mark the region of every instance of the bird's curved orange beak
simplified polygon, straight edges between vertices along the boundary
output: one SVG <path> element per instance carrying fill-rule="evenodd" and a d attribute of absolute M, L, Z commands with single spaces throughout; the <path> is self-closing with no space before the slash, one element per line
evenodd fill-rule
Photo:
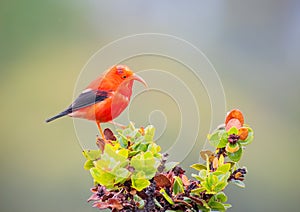
<path fill-rule="evenodd" d="M 137 75 L 138 74 L 134 74 L 129 78 L 132 80 L 136 80 L 140 82 L 147 88 L 148 88 L 148 86 L 144 79 Z"/>

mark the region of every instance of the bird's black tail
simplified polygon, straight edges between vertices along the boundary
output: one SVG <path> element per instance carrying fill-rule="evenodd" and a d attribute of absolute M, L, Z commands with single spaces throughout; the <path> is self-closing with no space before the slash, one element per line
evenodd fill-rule
<path fill-rule="evenodd" d="M 57 115 L 50 118 L 45 121 L 47 123 L 52 121 L 58 118 L 68 115 L 70 113 L 67 109 L 66 111 L 64 111 L 58 114 Z"/>

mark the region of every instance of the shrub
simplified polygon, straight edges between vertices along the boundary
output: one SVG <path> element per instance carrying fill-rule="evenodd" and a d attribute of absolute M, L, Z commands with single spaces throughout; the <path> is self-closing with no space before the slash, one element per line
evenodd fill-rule
<path fill-rule="evenodd" d="M 204 150 L 200 152 L 201 157 L 205 160 L 204 164 L 196 163 L 190 166 L 197 171 L 197 174 L 192 174 L 191 180 L 186 176 L 183 168 L 181 168 L 177 162 L 167 162 L 167 154 L 162 154 L 160 146 L 154 142 L 154 138 L 155 128 L 151 125 L 144 128 L 136 128 L 132 123 L 124 129 L 119 129 L 115 135 L 109 128 L 104 130 L 105 140 L 98 137 L 96 143 L 99 149 L 93 150 L 85 150 L 83 153 L 87 160 L 84 165 L 85 169 L 89 170 L 94 180 L 94 186 L 91 190 L 93 195 L 87 200 L 93 202 L 93 207 L 100 209 L 110 209 L 113 211 L 172 211 L 223 211 L 232 206 L 227 201 L 227 197 L 223 191 L 229 183 L 234 183 L 240 187 L 244 187 L 244 178 L 247 172 L 246 168 L 238 165 L 244 151 L 244 146 L 250 144 L 253 139 L 253 131 L 248 125 L 244 124 L 244 119 L 243 114 L 236 109 L 229 112 L 225 119 L 225 123 L 209 135 L 208 139 L 210 143 L 216 150 L 213 152 L 208 150 Z"/>

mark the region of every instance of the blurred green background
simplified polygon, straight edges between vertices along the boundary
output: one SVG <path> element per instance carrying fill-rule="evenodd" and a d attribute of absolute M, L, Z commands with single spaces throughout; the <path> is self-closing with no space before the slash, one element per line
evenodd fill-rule
<path fill-rule="evenodd" d="M 96 211 L 86 201 L 90 194 L 89 189 L 93 183 L 89 173 L 83 170 L 84 159 L 81 154 L 71 119 L 66 118 L 49 125 L 44 124 L 44 119 L 61 110 L 72 101 L 74 87 L 80 71 L 91 55 L 106 44 L 119 38 L 136 33 L 151 32 L 171 34 L 182 38 L 192 43 L 204 52 L 215 66 L 225 89 L 228 110 L 234 107 L 240 108 L 244 112 L 247 122 L 255 129 L 255 141 L 248 148 L 241 162 L 248 170 L 245 189 L 240 189 L 230 185 L 226 192 L 233 207 L 230 211 L 297 211 L 299 207 L 299 159 L 298 152 L 300 147 L 298 142 L 300 110 L 300 63 L 299 59 L 300 51 L 300 4 L 296 1 L 207 1 L 92 1 L 60 0 L 29 1 L 0 0 L 0 92 L 1 96 L 0 111 L 1 115 L 0 194 L 0 212 L 71 211 Z M 194 160 L 198 160 L 198 149 L 194 149 Z"/>

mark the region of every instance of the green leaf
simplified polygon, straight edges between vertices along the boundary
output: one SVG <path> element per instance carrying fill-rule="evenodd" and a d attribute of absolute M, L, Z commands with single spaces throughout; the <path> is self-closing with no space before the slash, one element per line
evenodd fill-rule
<path fill-rule="evenodd" d="M 106 171 L 101 170 L 95 167 L 93 168 L 91 168 L 90 171 L 92 176 L 96 182 L 104 186 L 111 187 L 113 187 L 114 183 L 114 179 L 115 177 L 114 175 Z"/>
<path fill-rule="evenodd" d="M 145 139 L 144 140 L 144 136 L 141 135 L 141 136 L 134 139 L 133 143 L 143 143 Z"/>
<path fill-rule="evenodd" d="M 160 209 L 164 209 L 163 208 L 159 202 L 158 202 L 156 198 L 154 198 L 155 205 L 159 207 Z"/>
<path fill-rule="evenodd" d="M 223 148 L 227 145 L 228 141 L 228 134 L 225 130 L 220 136 L 220 141 L 217 147 L 218 148 Z"/>
<path fill-rule="evenodd" d="M 193 174 L 192 173 L 192 177 L 196 178 L 197 180 L 202 181 L 207 177 L 207 173 L 210 173 L 206 171 L 208 170 L 203 170 L 205 169 L 201 170 L 200 169 L 199 175 Z"/>
<path fill-rule="evenodd" d="M 131 176 L 132 186 L 134 188 L 138 191 L 141 191 L 150 185 L 150 181 L 146 179 L 145 175 L 141 170 L 140 172 L 136 173 Z"/>
<path fill-rule="evenodd" d="M 233 134 L 237 135 L 238 133 L 238 129 L 234 126 L 232 127 L 231 127 L 227 133 L 229 134 L 227 135 L 232 135 Z"/>
<path fill-rule="evenodd" d="M 97 181 L 97 182 L 101 180 L 101 176 L 102 174 L 101 170 L 95 167 L 90 169 L 91 174 L 95 181 Z"/>
<path fill-rule="evenodd" d="M 206 191 L 206 194 L 210 194 L 215 195 L 217 192 L 210 190 L 212 191 Z"/>
<path fill-rule="evenodd" d="M 225 211 L 226 210 L 223 204 L 215 201 L 209 201 L 208 204 L 211 209 L 221 211 Z"/>
<path fill-rule="evenodd" d="M 164 172 L 167 172 L 171 170 L 177 165 L 180 163 L 178 162 L 169 162 L 165 163 L 164 167 L 165 165 Z"/>
<path fill-rule="evenodd" d="M 230 204 L 223 204 L 223 206 L 227 209 L 232 207 L 232 205 Z"/>
<path fill-rule="evenodd" d="M 147 152 L 148 148 L 148 144 L 141 144 L 139 145 L 137 150 L 145 152 Z"/>
<path fill-rule="evenodd" d="M 239 140 L 239 143 L 244 146 L 246 145 L 250 145 L 248 144 L 252 143 L 253 139 L 254 139 L 254 135 L 253 130 L 249 127 L 247 127 L 248 131 L 248 135 L 246 139 L 244 140 Z"/>
<path fill-rule="evenodd" d="M 218 183 L 218 177 L 214 175 L 210 174 L 207 178 L 207 182 L 209 185 L 211 187 L 216 184 Z"/>
<path fill-rule="evenodd" d="M 140 209 L 144 208 L 145 204 L 145 202 L 142 198 L 137 195 L 135 195 L 134 194 L 133 199 L 136 203 L 140 203 L 138 204 L 137 204 L 139 209 Z"/>
<path fill-rule="evenodd" d="M 103 155 L 101 159 L 102 160 L 98 160 L 94 162 L 95 167 L 96 167 L 100 169 L 110 169 L 114 168 L 113 165 L 117 165 L 115 161 L 109 159 L 111 158 L 106 155 Z"/>
<path fill-rule="evenodd" d="M 119 168 L 115 170 L 114 169 L 112 173 L 115 175 L 115 180 L 114 184 L 120 183 L 124 183 L 129 177 L 131 173 L 130 173 L 128 169 L 124 168 Z"/>
<path fill-rule="evenodd" d="M 129 142 L 127 137 L 124 135 L 122 131 L 118 130 L 117 129 L 118 134 L 117 139 L 118 143 L 124 148 L 127 148 L 128 146 L 128 142 Z"/>
<path fill-rule="evenodd" d="M 131 147 L 133 151 L 141 151 L 137 148 L 139 148 L 139 145 L 141 145 L 141 142 L 138 142 L 134 143 Z"/>
<path fill-rule="evenodd" d="M 224 174 L 223 172 L 223 174 L 218 176 L 219 181 L 222 182 L 227 182 L 227 181 L 229 178 L 231 174 L 232 173 L 228 172 Z"/>
<path fill-rule="evenodd" d="M 155 133 L 155 128 L 151 125 L 147 126 L 144 130 L 145 132 L 144 139 L 145 137 L 145 142 L 153 142 Z"/>
<path fill-rule="evenodd" d="M 207 207 L 198 205 L 198 207 L 199 211 L 204 212 L 209 212 L 212 210 L 209 209 L 209 205 L 207 209 Z"/>
<path fill-rule="evenodd" d="M 135 129 L 131 131 L 128 135 L 130 138 L 135 139 L 141 136 L 140 131 L 139 133 L 139 129 Z"/>
<path fill-rule="evenodd" d="M 119 143 L 122 148 L 128 148 L 128 145 L 129 141 L 128 140 L 124 135 L 120 134 L 119 135 L 117 138 L 117 142 Z"/>
<path fill-rule="evenodd" d="M 207 168 L 206 167 L 206 166 L 202 164 L 194 164 L 190 166 L 192 168 L 199 171 Z"/>
<path fill-rule="evenodd" d="M 84 169 L 89 170 L 93 167 L 94 167 L 93 161 L 91 160 L 87 160 L 84 165 Z"/>
<path fill-rule="evenodd" d="M 218 177 L 221 176 L 221 177 L 224 176 L 224 172 L 218 171 L 214 171 L 216 172 L 212 172 L 212 174 Z"/>
<path fill-rule="evenodd" d="M 224 192 L 220 192 L 216 194 L 215 197 L 218 201 L 223 203 L 227 201 L 227 197 Z"/>
<path fill-rule="evenodd" d="M 201 188 L 197 188 L 190 191 L 195 194 L 199 194 L 204 191 L 207 190 L 203 187 L 199 187 Z"/>
<path fill-rule="evenodd" d="M 231 165 L 231 168 L 229 168 L 235 170 L 235 168 L 237 164 L 236 162 L 225 162 Z"/>
<path fill-rule="evenodd" d="M 141 152 L 139 151 L 129 151 L 129 153 L 128 157 L 132 157 L 138 154 L 139 153 Z"/>
<path fill-rule="evenodd" d="M 205 180 L 201 182 L 201 185 L 206 189 L 207 193 L 211 194 L 215 194 L 216 193 L 215 190 L 215 186 L 218 182 L 218 177 L 212 174 L 209 174 L 205 179 Z"/>
<path fill-rule="evenodd" d="M 207 136 L 208 139 L 211 145 L 216 148 L 218 147 L 220 141 L 219 130 L 216 131 L 212 134 Z"/>
<path fill-rule="evenodd" d="M 120 135 L 121 134 L 127 139 L 128 139 L 127 136 L 130 137 L 130 135 L 134 129 L 131 129 L 130 127 L 128 128 L 123 129 L 125 130 L 120 131 Z"/>
<path fill-rule="evenodd" d="M 160 153 L 156 153 L 152 155 L 157 159 L 160 160 L 162 159 L 162 155 Z M 159 163 L 160 165 L 160 162 Z"/>
<path fill-rule="evenodd" d="M 184 189 L 182 181 L 178 176 L 175 176 L 174 178 L 173 191 L 175 195 L 179 194 L 180 193 L 184 193 Z"/>
<path fill-rule="evenodd" d="M 148 146 L 148 150 L 146 151 L 150 151 L 154 154 L 153 155 L 161 151 L 161 147 L 158 145 L 154 143 L 150 143 Z"/>
<path fill-rule="evenodd" d="M 131 158 L 130 165 L 134 168 L 136 172 L 143 171 L 145 174 L 147 179 L 152 179 L 156 173 L 159 163 L 156 163 L 155 159 L 152 153 L 151 152 L 147 152 L 145 153 L 141 152 L 141 153 Z"/>
<path fill-rule="evenodd" d="M 216 171 L 218 171 L 224 173 L 228 172 L 230 170 L 231 166 L 231 164 L 227 163 L 226 164 L 222 164 L 224 165 L 218 167 Z"/>
<path fill-rule="evenodd" d="M 208 174 L 210 170 L 210 164 L 208 155 L 206 155 L 206 170 Z M 201 169 L 201 171 L 202 171 L 202 170 Z"/>
<path fill-rule="evenodd" d="M 218 161 L 218 165 L 221 166 L 224 164 L 225 160 L 224 156 L 222 155 L 224 154 L 221 154 Z"/>
<path fill-rule="evenodd" d="M 98 168 L 102 170 L 107 170 L 111 171 L 116 169 L 119 168 L 123 168 L 127 166 L 129 162 L 129 161 L 126 157 L 128 150 L 125 149 L 125 152 L 123 149 L 119 150 L 118 151 L 119 145 L 116 147 L 109 144 L 108 143 L 105 147 L 105 149 L 103 155 L 102 154 L 101 159 L 94 162 L 94 165 Z"/>
<path fill-rule="evenodd" d="M 98 150 L 84 150 L 82 153 L 87 160 L 96 160 L 100 158 L 101 154 L 102 153 L 100 149 Z"/>
<path fill-rule="evenodd" d="M 219 192 L 225 189 L 225 188 L 228 184 L 228 183 L 226 180 L 225 182 L 221 182 L 217 183 L 214 190 L 217 192 Z"/>
<path fill-rule="evenodd" d="M 174 203 L 172 199 L 166 192 L 164 189 L 161 189 L 160 192 L 167 201 L 172 205 L 174 205 Z"/>
<path fill-rule="evenodd" d="M 245 188 L 245 185 L 243 181 L 237 180 L 231 180 L 231 182 L 239 187 L 244 188 Z"/>
<path fill-rule="evenodd" d="M 146 144 L 139 142 L 135 143 L 133 146 L 132 144 L 132 149 L 135 151 L 139 151 L 146 152 L 148 148 L 148 145 L 150 144 Z"/>
<path fill-rule="evenodd" d="M 128 156 L 128 151 L 127 149 L 123 149 L 119 150 L 117 148 L 119 147 L 113 146 L 111 144 L 107 144 L 105 145 L 104 154 L 106 154 L 111 157 L 116 161 L 122 162 L 127 160 Z"/>
<path fill-rule="evenodd" d="M 233 153 L 229 153 L 228 151 L 228 156 L 232 161 L 237 162 L 241 159 L 242 154 L 242 150 L 241 145 L 239 149 L 239 150 Z"/>
<path fill-rule="evenodd" d="M 128 149 L 119 149 L 121 150 L 117 150 L 117 154 L 121 156 L 122 156 L 127 159 L 128 157 L 128 151 L 129 153 Z"/>
<path fill-rule="evenodd" d="M 210 209 L 210 208 L 206 201 L 202 199 L 199 200 L 201 201 L 204 208 L 204 209 Z M 206 210 L 202 210 L 205 211 L 206 211 Z M 209 211 L 211 210 L 208 210 Z"/>
<path fill-rule="evenodd" d="M 188 197 L 183 197 L 183 200 L 188 203 L 191 203 L 193 201 Z"/>
<path fill-rule="evenodd" d="M 199 181 L 203 181 L 205 179 L 203 178 L 202 178 L 198 175 L 194 174 L 190 175 L 195 178 L 195 179 Z"/>

